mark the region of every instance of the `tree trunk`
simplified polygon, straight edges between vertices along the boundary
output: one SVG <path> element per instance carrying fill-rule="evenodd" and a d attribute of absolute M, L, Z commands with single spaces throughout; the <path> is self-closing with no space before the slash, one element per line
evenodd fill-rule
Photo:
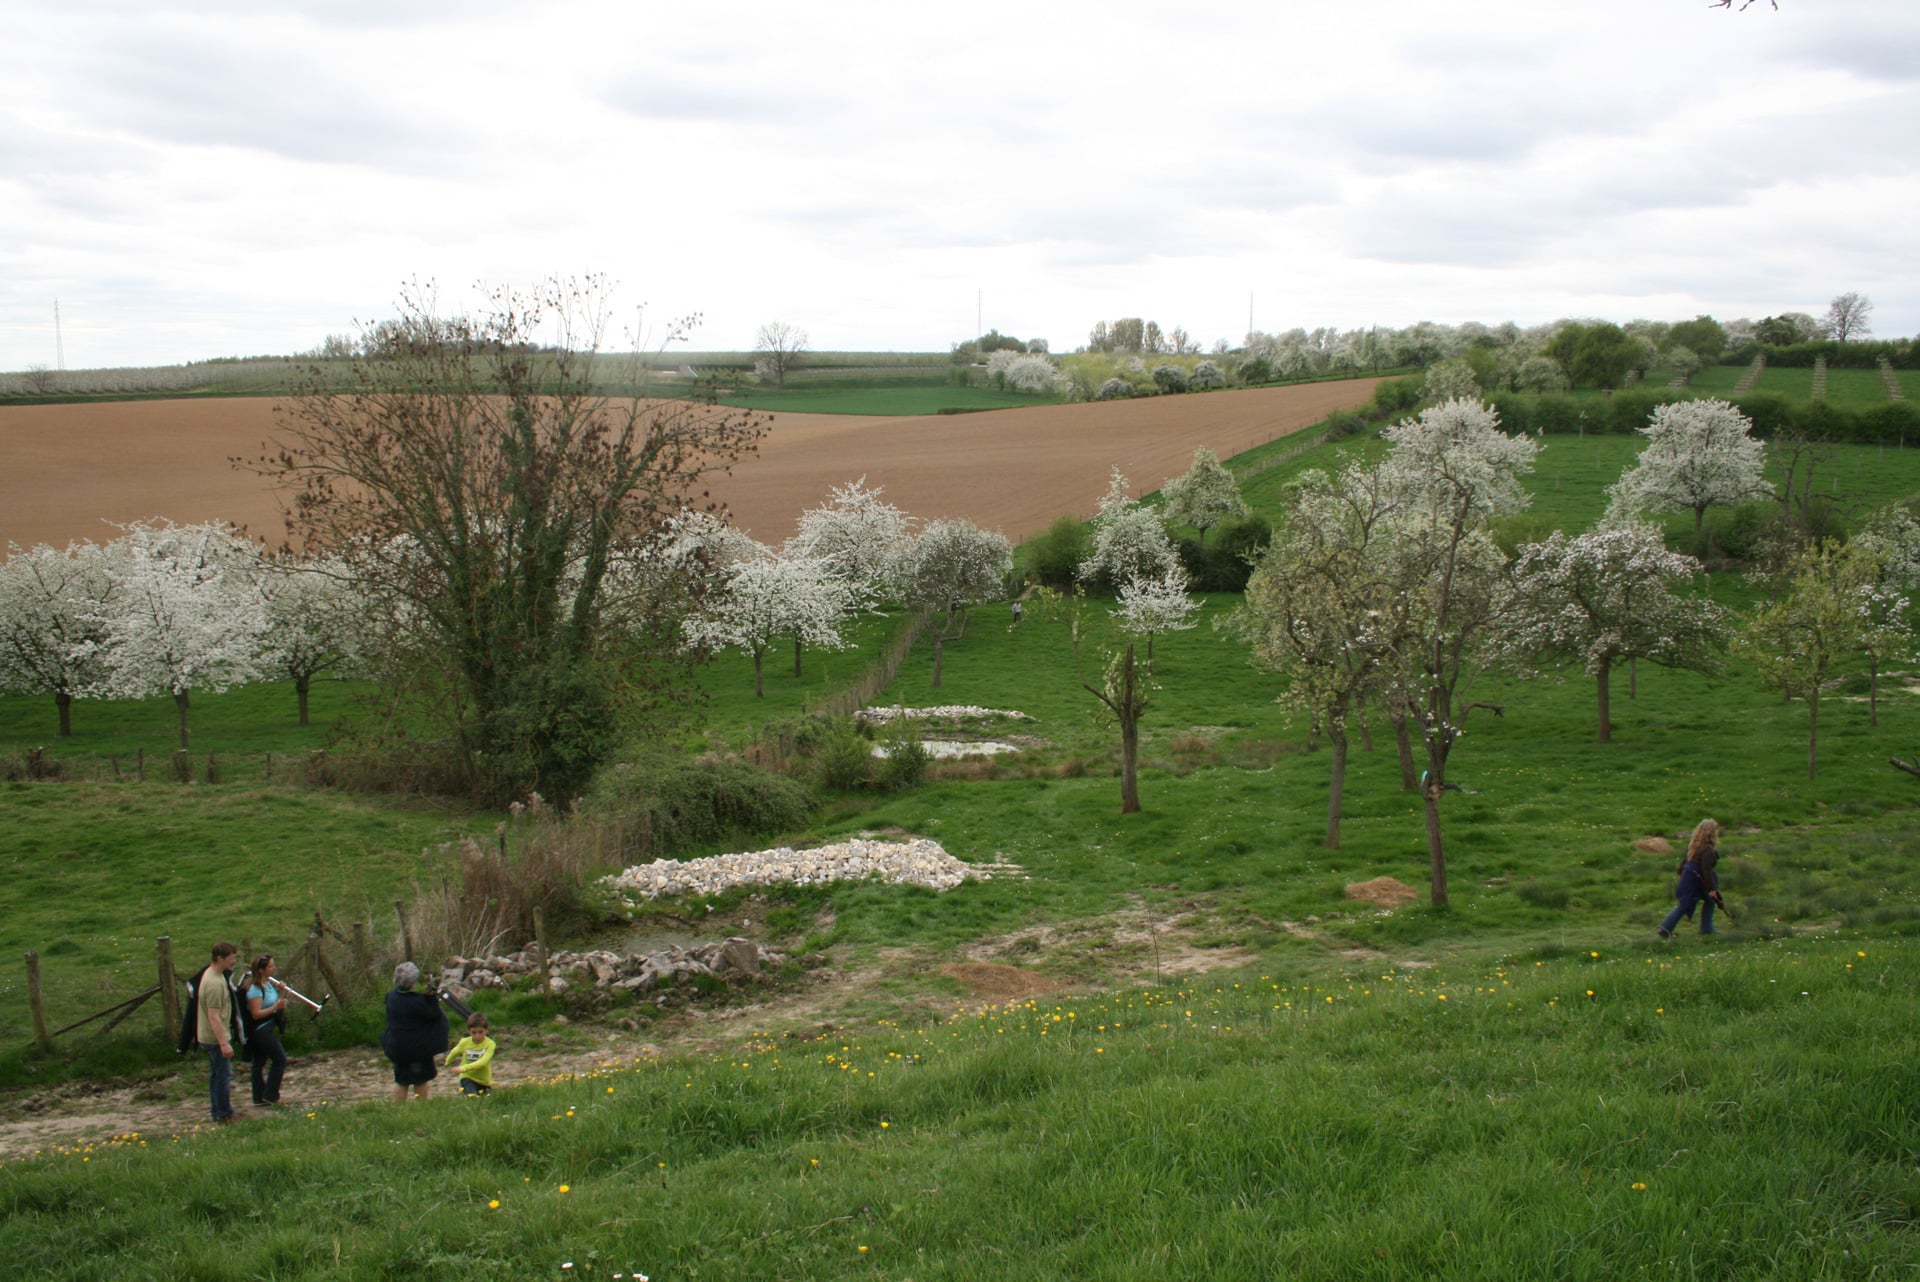
<path fill-rule="evenodd" d="M 1598 742 L 1608 744 L 1611 740 L 1610 707 L 1610 672 L 1612 660 L 1609 658 L 1604 662 L 1596 676 L 1598 711 Z"/>
<path fill-rule="evenodd" d="M 58 716 L 59 727 L 58 732 L 60 738 L 71 737 L 71 707 L 73 696 L 69 692 L 61 691 L 54 694 Z"/>
<path fill-rule="evenodd" d="M 797 635 L 794 639 L 794 648 L 793 653 L 794 663 L 793 674 L 796 679 L 802 678 L 802 641 Z"/>
<path fill-rule="evenodd" d="M 1141 809 L 1138 791 L 1138 755 L 1140 710 L 1136 695 L 1136 672 L 1133 646 L 1129 645 L 1124 656 L 1117 711 L 1122 733 L 1122 815 L 1137 813 Z"/>
<path fill-rule="evenodd" d="M 1406 713 L 1402 712 L 1391 718 L 1394 731 L 1401 778 L 1401 788 L 1406 791 L 1414 790 L 1418 786 L 1416 769 L 1412 751 Z"/>
<path fill-rule="evenodd" d="M 1440 820 L 1439 806 L 1443 785 L 1437 770 L 1430 769 L 1428 780 L 1424 790 L 1425 816 L 1430 858 L 1430 899 L 1433 906 L 1444 907 L 1448 905 L 1445 859 Z"/>
<path fill-rule="evenodd" d="M 180 747 L 185 750 L 189 745 L 188 717 L 189 703 L 189 691 L 183 689 L 175 692 L 174 696 L 176 704 Z"/>
<path fill-rule="evenodd" d="M 1335 850 L 1340 849 L 1340 823 L 1342 815 L 1344 783 L 1349 747 L 1349 741 L 1343 725 L 1336 722 L 1330 729 L 1329 736 L 1332 747 L 1332 757 L 1325 848 Z"/>
<path fill-rule="evenodd" d="M 756 698 L 764 698 L 763 667 L 763 652 L 757 648 L 753 653 Z"/>
<path fill-rule="evenodd" d="M 298 710 L 298 724 L 303 727 L 309 726 L 309 700 L 310 676 L 299 676 L 295 680 Z"/>
<path fill-rule="evenodd" d="M 934 654 L 934 660 L 931 684 L 933 688 L 940 688 L 942 683 L 943 646 L 946 638 L 943 632 L 933 638 Z"/>
<path fill-rule="evenodd" d="M 1631 656 L 1629 660 L 1629 700 L 1637 700 L 1637 656 Z"/>
<path fill-rule="evenodd" d="M 1370 721 L 1366 713 L 1366 705 L 1364 699 L 1358 702 L 1357 714 L 1363 751 L 1372 752 L 1374 748 L 1370 727 Z"/>
<path fill-rule="evenodd" d="M 1870 725 L 1877 727 L 1877 708 L 1878 666 L 1877 659 L 1869 659 L 1869 715 Z"/>
<path fill-rule="evenodd" d="M 1809 714 L 1809 743 L 1807 776 L 1810 780 L 1816 778 L 1817 736 L 1819 693 L 1817 681 L 1812 687 L 1808 696 Z"/>

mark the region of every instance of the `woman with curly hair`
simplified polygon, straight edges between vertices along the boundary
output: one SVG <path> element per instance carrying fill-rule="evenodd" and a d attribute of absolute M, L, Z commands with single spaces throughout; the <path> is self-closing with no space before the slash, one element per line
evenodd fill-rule
<path fill-rule="evenodd" d="M 1676 905 L 1659 926 L 1658 933 L 1662 940 L 1670 939 L 1681 917 L 1691 919 L 1696 906 L 1700 906 L 1700 934 L 1705 935 L 1717 934 L 1713 922 L 1719 882 L 1717 873 L 1719 824 L 1711 818 L 1705 818 L 1696 826 L 1679 869 L 1675 891 Z"/>

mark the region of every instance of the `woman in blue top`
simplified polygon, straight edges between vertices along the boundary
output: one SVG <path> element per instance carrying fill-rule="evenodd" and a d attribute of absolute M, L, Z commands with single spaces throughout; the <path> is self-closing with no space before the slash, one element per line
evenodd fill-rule
<path fill-rule="evenodd" d="M 1713 923 L 1719 883 L 1717 871 L 1719 825 L 1709 817 L 1696 826 L 1679 870 L 1675 891 L 1676 905 L 1659 926 L 1657 932 L 1660 939 L 1669 940 L 1682 917 L 1691 919 L 1697 904 L 1701 909 L 1699 928 L 1702 935 L 1718 934 Z"/>
<path fill-rule="evenodd" d="M 286 994 L 273 978 L 277 968 L 272 954 L 263 954 L 254 961 L 250 970 L 245 997 L 250 1033 L 252 1103 L 259 1105 L 280 1105 L 280 1091 L 287 1060 L 279 1035 L 285 1024 Z"/>

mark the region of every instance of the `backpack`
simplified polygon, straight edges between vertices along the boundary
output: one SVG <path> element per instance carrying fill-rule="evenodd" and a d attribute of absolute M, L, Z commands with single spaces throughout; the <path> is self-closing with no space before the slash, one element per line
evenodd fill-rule
<path fill-rule="evenodd" d="M 185 1054 L 198 1048 L 197 1028 L 198 1024 L 198 990 L 207 967 L 203 966 L 184 982 L 187 990 L 176 1048 L 177 1053 Z M 241 1057 L 250 1039 L 252 1025 L 246 1016 L 244 992 L 234 993 L 232 1003 L 233 1016 L 230 1022 L 230 1033 L 237 1057 Z M 229 991 L 234 991 L 230 975 L 227 980 Z"/>

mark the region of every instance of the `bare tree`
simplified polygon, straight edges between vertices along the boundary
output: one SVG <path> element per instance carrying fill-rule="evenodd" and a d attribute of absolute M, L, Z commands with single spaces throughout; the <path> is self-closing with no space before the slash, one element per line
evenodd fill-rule
<path fill-rule="evenodd" d="M 619 566 L 636 560 L 688 502 L 702 500 L 701 482 L 754 449 L 765 427 L 751 417 L 694 404 L 600 395 L 595 360 L 607 314 L 608 282 L 593 276 L 579 282 L 550 281 L 529 292 L 495 291 L 477 316 L 438 315 L 430 285 L 403 290 L 402 342 L 365 357 L 348 372 L 320 369 L 280 413 L 279 444 L 250 464 L 285 490 L 290 532 L 313 554 L 337 553 L 394 624 L 379 652 L 396 658 L 382 674 L 394 690 L 420 689 L 426 712 L 445 722 L 465 773 L 481 792 L 503 798 L 535 786 L 551 794 L 579 784 L 610 745 L 616 701 L 635 688 L 636 664 L 668 661 L 661 649 L 678 628 L 609 618 Z"/>
<path fill-rule="evenodd" d="M 755 355 L 756 359 L 755 372 L 763 377 L 771 376 L 777 384 L 783 386 L 786 374 L 799 366 L 808 349 L 809 338 L 806 331 L 785 322 L 776 321 L 762 325 L 756 337 Z"/>
<path fill-rule="evenodd" d="M 1826 316 L 1826 325 L 1831 335 L 1836 341 L 1845 342 L 1865 337 L 1871 333 L 1869 320 L 1873 305 L 1868 297 L 1856 291 L 1850 291 L 1837 296 L 1831 301 Z"/>

